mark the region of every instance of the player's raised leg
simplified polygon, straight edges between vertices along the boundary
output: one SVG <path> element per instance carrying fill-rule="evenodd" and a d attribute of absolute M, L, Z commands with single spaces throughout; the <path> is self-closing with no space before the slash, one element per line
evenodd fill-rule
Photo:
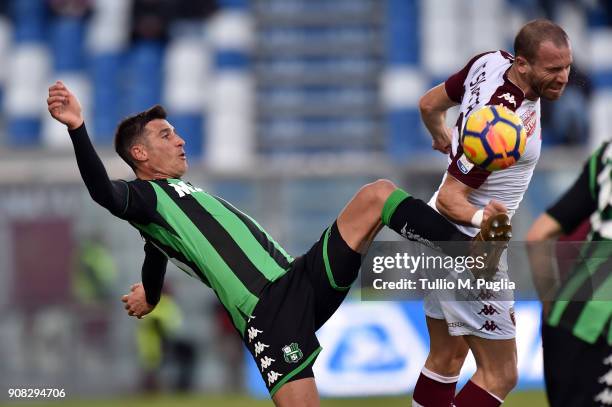
<path fill-rule="evenodd" d="M 395 185 L 391 181 L 381 179 L 362 187 L 342 211 L 338 218 L 338 227 L 343 238 L 352 249 L 363 253 L 367 248 L 380 228 L 385 225 L 407 238 L 422 238 L 432 241 L 467 240 L 471 238 L 458 231 L 452 224 L 421 200 L 415 198 Z"/>
<path fill-rule="evenodd" d="M 474 406 L 489 407 L 497 407 L 515 386 L 518 379 L 516 345 L 515 339 L 493 340 L 470 335 L 465 337 L 473 353 L 477 366 L 476 372 L 456 396 L 454 403 L 456 407 L 470 407 Z"/>
<path fill-rule="evenodd" d="M 412 240 L 423 239 L 431 241 L 470 240 L 470 237 L 460 232 L 442 216 L 424 202 L 413 197 L 389 180 L 380 179 L 362 187 L 343 209 L 337 219 L 337 230 L 332 226 L 329 230 L 329 241 L 343 241 L 336 249 L 344 252 L 349 251 L 362 254 L 366 252 L 373 239 L 384 224 L 401 235 Z M 348 288 L 357 277 L 358 267 L 336 267 L 333 273 L 334 285 L 340 288 Z M 360 262 L 359 258 L 351 263 Z"/>

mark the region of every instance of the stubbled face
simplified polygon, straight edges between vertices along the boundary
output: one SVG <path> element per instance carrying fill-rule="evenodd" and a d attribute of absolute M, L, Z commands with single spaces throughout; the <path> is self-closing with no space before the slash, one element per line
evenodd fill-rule
<path fill-rule="evenodd" d="M 188 167 L 187 160 L 184 149 L 185 142 L 176 132 L 166 119 L 156 119 L 147 123 L 145 127 L 145 133 L 143 143 L 144 150 L 146 154 L 146 159 L 143 164 L 148 172 L 154 174 L 156 178 L 179 178 L 186 173 Z"/>
<path fill-rule="evenodd" d="M 526 79 L 533 93 L 538 97 L 542 97 L 548 100 L 557 100 L 562 94 L 568 82 L 571 64 L 573 63 L 571 45 L 558 47 L 551 41 L 546 41 L 540 44 L 535 60 L 531 63 L 527 62 L 527 74 Z"/>

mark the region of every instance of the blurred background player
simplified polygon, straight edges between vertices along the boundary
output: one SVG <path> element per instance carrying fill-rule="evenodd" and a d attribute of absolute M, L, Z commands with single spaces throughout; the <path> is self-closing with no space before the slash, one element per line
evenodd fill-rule
<path fill-rule="evenodd" d="M 136 335 L 140 363 L 142 368 L 142 390 L 148 393 L 159 392 L 167 389 L 176 392 L 187 392 L 193 389 L 195 367 L 197 363 L 197 353 L 196 348 L 192 342 L 181 337 L 179 332 L 184 319 L 180 308 L 173 298 L 169 284 L 165 283 L 159 301 L 154 310 L 138 325 Z M 172 374 L 164 376 L 163 371 L 167 366 Z M 164 381 L 170 381 L 169 386 L 164 386 Z"/>
<path fill-rule="evenodd" d="M 612 144 L 606 141 L 586 162 L 579 177 L 558 201 L 537 218 L 527 234 L 533 276 L 543 304 L 542 336 L 544 355 L 544 372 L 548 399 L 552 407 L 567 407 L 595 405 L 608 405 L 612 399 L 612 331 L 610 323 L 612 315 L 612 275 L 610 214 L 612 198 Z M 574 234 L 586 220 L 590 225 L 590 231 L 578 254 L 573 255 L 576 261 L 568 276 L 555 275 L 553 260 L 558 258 L 550 245 L 544 243 L 565 234 Z M 564 251 L 573 248 L 566 243 L 558 249 Z"/>
<path fill-rule="evenodd" d="M 568 35 L 559 26 L 548 20 L 534 20 L 523 26 L 516 36 L 514 44 L 514 56 L 502 50 L 480 54 L 471 59 L 463 69 L 426 93 L 420 100 L 420 109 L 423 121 L 432 136 L 434 149 L 449 155 L 449 165 L 439 188 L 430 201 L 430 205 L 452 222 L 465 234 L 475 236 L 482 221 L 483 207 L 490 204 L 511 216 L 515 213 L 527 188 L 540 154 L 541 143 L 540 114 L 540 98 L 555 100 L 560 97 L 568 81 L 572 56 Z M 414 391 L 413 406 L 448 406 L 453 402 L 457 407 L 470 406 L 499 406 L 517 382 L 517 366 L 513 302 L 490 300 L 446 302 L 433 293 L 425 298 L 425 310 L 430 338 L 429 354 Z M 506 169 L 491 173 L 470 163 L 463 153 L 459 138 L 465 120 L 473 110 L 488 104 L 494 105 L 501 104 L 514 111 L 521 117 L 528 136 L 525 152 L 517 163 Z M 455 386 L 469 348 L 473 352 L 477 367 L 476 373 L 455 397 Z M 446 127 L 446 111 L 459 103 L 460 111 L 454 129 Z M 507 266 L 500 263 L 500 273 L 507 273 Z"/>

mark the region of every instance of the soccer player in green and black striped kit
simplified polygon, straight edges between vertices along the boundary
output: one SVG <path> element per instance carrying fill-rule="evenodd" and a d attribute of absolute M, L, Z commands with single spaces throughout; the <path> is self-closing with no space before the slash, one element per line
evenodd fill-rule
<path fill-rule="evenodd" d="M 139 318 L 150 312 L 158 302 L 168 259 L 189 274 L 213 289 L 253 357 L 276 405 L 281 406 L 319 406 L 319 400 L 311 366 L 321 349 L 315 333 L 336 310 L 345 297 L 360 268 L 361 255 L 383 224 L 400 233 L 409 231 L 412 238 L 434 241 L 470 240 L 424 202 L 410 196 L 386 180 L 379 180 L 361 188 L 308 252 L 296 258 L 292 257 L 251 218 L 221 198 L 211 195 L 181 179 L 187 170 L 187 162 L 183 148 L 184 142 L 167 120 L 165 110 L 160 105 L 125 119 L 118 126 L 115 138 L 116 152 L 133 168 L 137 179 L 132 181 L 111 181 L 88 136 L 78 100 L 63 83 L 58 81 L 49 88 L 48 107 L 51 116 L 68 127 L 80 173 L 92 198 L 115 216 L 125 220 L 138 229 L 145 241 L 145 257 L 142 269 L 142 283 L 133 285 L 130 293 L 123 297 L 128 314 Z M 483 232 L 500 235 L 504 225 L 495 226 L 499 215 L 494 207 L 486 207 L 483 219 Z"/>
<path fill-rule="evenodd" d="M 575 407 L 608 405 L 612 404 L 612 170 L 612 143 L 606 141 L 586 162 L 580 175 L 573 185 L 558 201 L 536 220 L 526 236 L 530 246 L 530 259 L 537 288 L 543 298 L 544 319 L 542 330 L 544 357 L 544 369 L 548 398 L 551 406 Z M 570 234 L 588 218 L 591 230 L 573 269 L 561 284 L 557 284 L 551 268 L 552 248 L 539 242 L 554 238 L 563 233 Z M 555 295 L 547 296 L 546 291 L 552 289 L 556 291 Z"/>

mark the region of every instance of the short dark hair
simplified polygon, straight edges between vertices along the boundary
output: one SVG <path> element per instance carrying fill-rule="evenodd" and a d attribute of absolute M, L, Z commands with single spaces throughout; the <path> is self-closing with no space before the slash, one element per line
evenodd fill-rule
<path fill-rule="evenodd" d="M 167 119 L 167 114 L 164 108 L 160 105 L 155 105 L 147 110 L 128 117 L 122 120 L 119 124 L 115 133 L 114 141 L 115 149 L 118 154 L 132 169 L 136 170 L 136 164 L 130 152 L 131 147 L 138 141 L 143 134 L 145 126 L 151 121 L 157 119 Z"/>
<path fill-rule="evenodd" d="M 515 56 L 521 56 L 525 58 L 531 63 L 535 61 L 537 52 L 542 42 L 551 41 L 557 47 L 569 46 L 569 38 L 565 31 L 560 26 L 549 20 L 545 19 L 537 19 L 529 22 L 523 26 L 515 37 L 514 46 L 514 52 Z"/>

